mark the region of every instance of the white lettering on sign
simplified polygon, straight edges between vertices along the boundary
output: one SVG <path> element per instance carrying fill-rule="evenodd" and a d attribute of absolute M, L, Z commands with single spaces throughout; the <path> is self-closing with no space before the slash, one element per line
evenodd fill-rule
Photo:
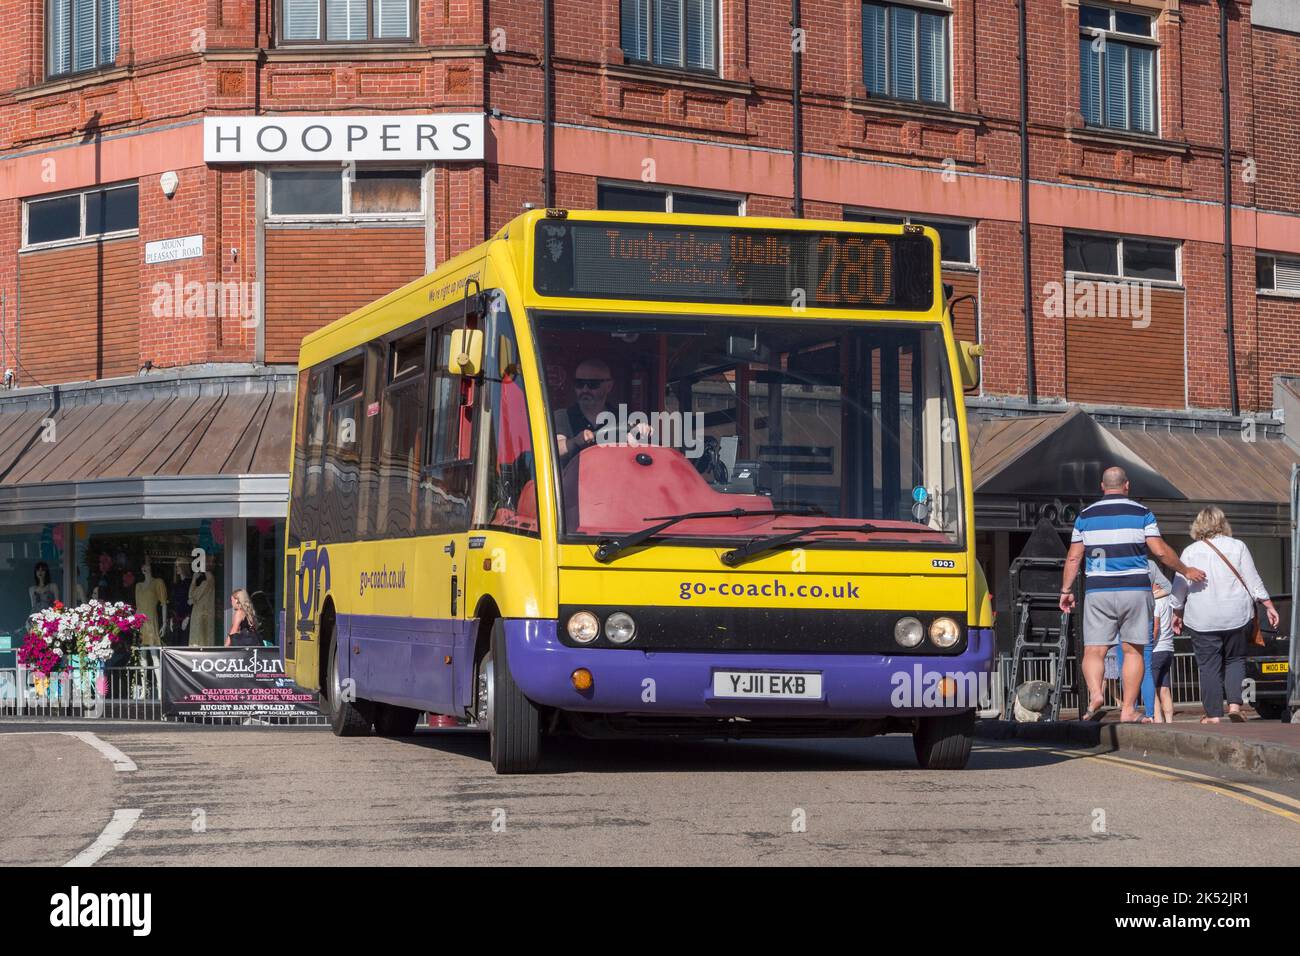
<path fill-rule="evenodd" d="M 360 116 L 225 116 L 204 118 L 204 161 L 210 163 L 411 160 L 481 160 L 484 156 L 484 114 L 441 113 L 420 115 Z"/>
<path fill-rule="evenodd" d="M 145 247 L 145 264 L 159 264 L 200 257 L 204 254 L 204 235 L 194 235 L 184 237 L 148 242 Z"/>

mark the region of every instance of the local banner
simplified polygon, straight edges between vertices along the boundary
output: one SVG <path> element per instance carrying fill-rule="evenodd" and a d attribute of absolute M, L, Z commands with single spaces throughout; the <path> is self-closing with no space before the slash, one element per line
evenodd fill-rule
<path fill-rule="evenodd" d="M 163 649 L 161 692 L 164 717 L 187 718 L 230 717 L 286 717 L 318 714 L 312 693 L 299 687 L 285 673 L 284 661 L 277 647 L 227 647 L 207 648 L 168 647 Z"/>

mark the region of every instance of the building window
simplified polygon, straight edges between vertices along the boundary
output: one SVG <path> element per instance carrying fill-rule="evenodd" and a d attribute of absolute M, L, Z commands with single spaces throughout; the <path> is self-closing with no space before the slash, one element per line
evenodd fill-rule
<path fill-rule="evenodd" d="M 423 217 L 424 199 L 423 171 L 416 169 L 330 168 L 272 170 L 268 176 L 268 208 L 270 217 L 304 219 L 418 219 Z"/>
<path fill-rule="evenodd" d="M 597 209 L 611 211 L 635 211 L 642 212 L 723 215 L 744 215 L 744 201 L 736 197 L 666 189 L 635 187 L 616 184 L 598 184 Z"/>
<path fill-rule="evenodd" d="M 1178 245 L 1174 243 L 1066 232 L 1064 239 L 1065 267 L 1067 272 L 1119 277 L 1137 280 L 1174 283 L 1179 282 Z"/>
<path fill-rule="evenodd" d="M 1154 36 L 1154 17 L 1146 14 L 1094 6 L 1080 5 L 1081 108 L 1085 120 L 1090 126 L 1155 135 L 1158 125 L 1157 48 Z"/>
<path fill-rule="evenodd" d="M 626 60 L 659 66 L 708 71 L 716 71 L 717 0 L 621 0 L 621 44 Z"/>
<path fill-rule="evenodd" d="M 968 222 L 938 220 L 892 214 L 846 211 L 843 218 L 847 221 L 864 222 L 895 225 L 910 224 L 932 227 L 940 234 L 941 262 L 946 265 L 969 267 L 975 267 L 973 224 Z"/>
<path fill-rule="evenodd" d="M 115 64 L 119 48 L 119 0 L 46 0 L 47 76 L 52 77 L 88 71 Z"/>
<path fill-rule="evenodd" d="M 863 75 L 866 88 L 872 96 L 946 104 L 949 98 L 948 33 L 950 20 L 948 13 L 932 11 L 940 4 L 929 3 L 923 8 L 871 2 L 862 4 Z"/>
<path fill-rule="evenodd" d="M 408 42 L 414 39 L 415 5 L 412 0 L 280 0 L 280 40 L 289 43 L 321 43 Z"/>
<path fill-rule="evenodd" d="M 24 205 L 24 247 L 69 243 L 99 238 L 111 238 L 136 232 L 138 228 L 138 185 L 132 184 L 64 195 L 47 199 L 28 200 Z"/>
<path fill-rule="evenodd" d="M 1300 295 L 1300 259 L 1280 257 L 1261 253 L 1256 258 L 1257 288 L 1258 292 L 1273 292 Z"/>

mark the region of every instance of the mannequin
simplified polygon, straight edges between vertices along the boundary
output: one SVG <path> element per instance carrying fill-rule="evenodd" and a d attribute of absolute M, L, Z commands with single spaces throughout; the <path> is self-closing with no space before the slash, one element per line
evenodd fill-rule
<path fill-rule="evenodd" d="M 29 589 L 30 608 L 33 613 L 51 608 L 60 599 L 58 586 L 50 580 L 50 572 L 48 564 L 44 560 L 36 563 L 34 570 L 34 586 Z"/>
<path fill-rule="evenodd" d="M 214 629 L 214 612 L 215 590 L 212 575 L 198 572 L 190 583 L 188 596 L 191 607 L 189 638 L 189 646 L 215 646 Z"/>
<path fill-rule="evenodd" d="M 190 579 L 188 573 L 189 566 L 187 562 L 179 558 L 174 561 L 171 589 L 171 617 L 168 632 L 168 643 L 172 645 L 184 645 L 188 643 L 191 608 L 189 598 Z"/>
<path fill-rule="evenodd" d="M 113 558 L 106 552 L 101 552 L 98 557 L 98 572 L 92 571 L 90 578 L 91 592 L 91 599 L 106 602 L 111 602 L 117 599 L 115 586 L 112 580 L 113 568 Z"/>
<path fill-rule="evenodd" d="M 151 564 L 146 559 L 141 568 L 142 578 L 135 586 L 135 606 L 137 611 L 145 615 L 146 619 L 141 629 L 141 643 L 145 646 L 160 646 L 164 623 L 167 619 L 168 590 L 162 580 L 153 577 Z"/>

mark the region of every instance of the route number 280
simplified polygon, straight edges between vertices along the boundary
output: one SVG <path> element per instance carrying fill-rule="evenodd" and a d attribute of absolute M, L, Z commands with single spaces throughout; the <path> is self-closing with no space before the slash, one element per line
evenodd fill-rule
<path fill-rule="evenodd" d="M 814 298 L 821 302 L 856 304 L 868 303 L 881 304 L 888 302 L 892 292 L 892 248 L 888 241 L 881 238 L 872 239 L 851 235 L 846 237 L 824 236 L 818 242 L 818 257 L 822 270 Z"/>

